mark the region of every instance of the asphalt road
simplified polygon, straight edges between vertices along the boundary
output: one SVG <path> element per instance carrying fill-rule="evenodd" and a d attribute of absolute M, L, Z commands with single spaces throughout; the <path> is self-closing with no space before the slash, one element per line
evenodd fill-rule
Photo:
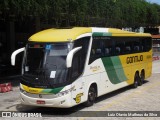
<path fill-rule="evenodd" d="M 37 107 L 21 105 L 20 103 L 19 96 L 19 87 L 15 86 L 11 92 L 5 93 L 0 93 L 0 111 L 16 111 L 24 113 L 27 112 L 37 112 L 41 113 L 45 116 L 49 116 L 48 117 L 38 118 L 40 120 L 47 120 L 53 118 L 57 120 L 62 119 L 68 120 L 77 119 L 83 120 L 98 119 L 104 119 L 104 117 L 98 118 L 100 117 L 92 117 L 95 116 L 95 112 L 90 112 L 93 111 L 160 111 L 160 78 L 160 71 L 159 67 L 160 65 L 160 61 L 154 61 L 153 64 L 153 69 L 152 71 L 153 73 L 151 77 L 147 79 L 143 86 L 139 86 L 138 88 L 134 89 L 129 86 L 113 92 L 98 98 L 93 106 L 89 107 L 84 107 L 83 105 L 79 105 L 69 109 L 61 109 L 49 108 Z M 133 119 L 137 120 L 137 119 L 137 117 L 105 117 L 105 119 L 124 120 L 124 119 L 128 120 Z M 158 117 L 140 117 L 142 118 L 138 118 L 138 119 L 147 120 L 158 120 Z M 79 116 L 81 117 L 76 117 Z"/>

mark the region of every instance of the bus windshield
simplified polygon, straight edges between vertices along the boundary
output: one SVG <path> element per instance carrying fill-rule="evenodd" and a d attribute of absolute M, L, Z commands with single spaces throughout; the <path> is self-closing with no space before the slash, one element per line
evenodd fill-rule
<path fill-rule="evenodd" d="M 31 43 L 27 45 L 27 49 L 25 55 L 23 67 L 24 67 L 24 72 L 23 76 L 22 83 L 24 82 L 34 87 L 42 87 L 43 85 L 43 88 L 53 87 L 54 85 L 61 84 L 67 82 L 68 73 L 68 69 L 66 66 L 66 59 L 67 55 L 72 48 L 72 43 L 65 43 L 47 44 L 35 44 Z"/>

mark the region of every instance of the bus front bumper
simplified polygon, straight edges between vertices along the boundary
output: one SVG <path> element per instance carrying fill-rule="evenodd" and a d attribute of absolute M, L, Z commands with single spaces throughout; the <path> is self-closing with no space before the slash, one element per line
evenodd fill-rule
<path fill-rule="evenodd" d="M 60 97 L 52 98 L 49 99 L 45 98 L 36 98 L 30 97 L 22 93 L 20 93 L 21 103 L 25 105 L 37 106 L 48 107 L 63 108 L 68 108 L 73 106 L 71 103 L 71 93 L 68 94 Z"/>

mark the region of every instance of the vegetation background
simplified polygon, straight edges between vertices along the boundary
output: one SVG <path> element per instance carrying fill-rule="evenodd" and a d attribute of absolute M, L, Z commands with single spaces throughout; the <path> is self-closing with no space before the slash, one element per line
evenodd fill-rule
<path fill-rule="evenodd" d="M 145 0 L 0 0 L 0 18 L 1 20 L 10 21 L 19 21 L 36 20 L 40 20 L 41 23 L 48 23 L 56 27 L 82 26 L 93 26 L 114 27 L 120 28 L 122 27 L 126 27 L 153 26 L 160 25 L 160 5 L 154 3 L 150 3 Z"/>

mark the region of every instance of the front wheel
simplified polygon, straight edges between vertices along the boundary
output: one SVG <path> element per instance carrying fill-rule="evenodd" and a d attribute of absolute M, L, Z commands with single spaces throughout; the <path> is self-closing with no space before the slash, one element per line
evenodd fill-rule
<path fill-rule="evenodd" d="M 88 94 L 88 98 L 86 102 L 83 104 L 88 107 L 93 105 L 95 101 L 96 97 L 97 93 L 96 95 L 96 90 L 94 86 L 91 86 L 89 89 Z"/>

